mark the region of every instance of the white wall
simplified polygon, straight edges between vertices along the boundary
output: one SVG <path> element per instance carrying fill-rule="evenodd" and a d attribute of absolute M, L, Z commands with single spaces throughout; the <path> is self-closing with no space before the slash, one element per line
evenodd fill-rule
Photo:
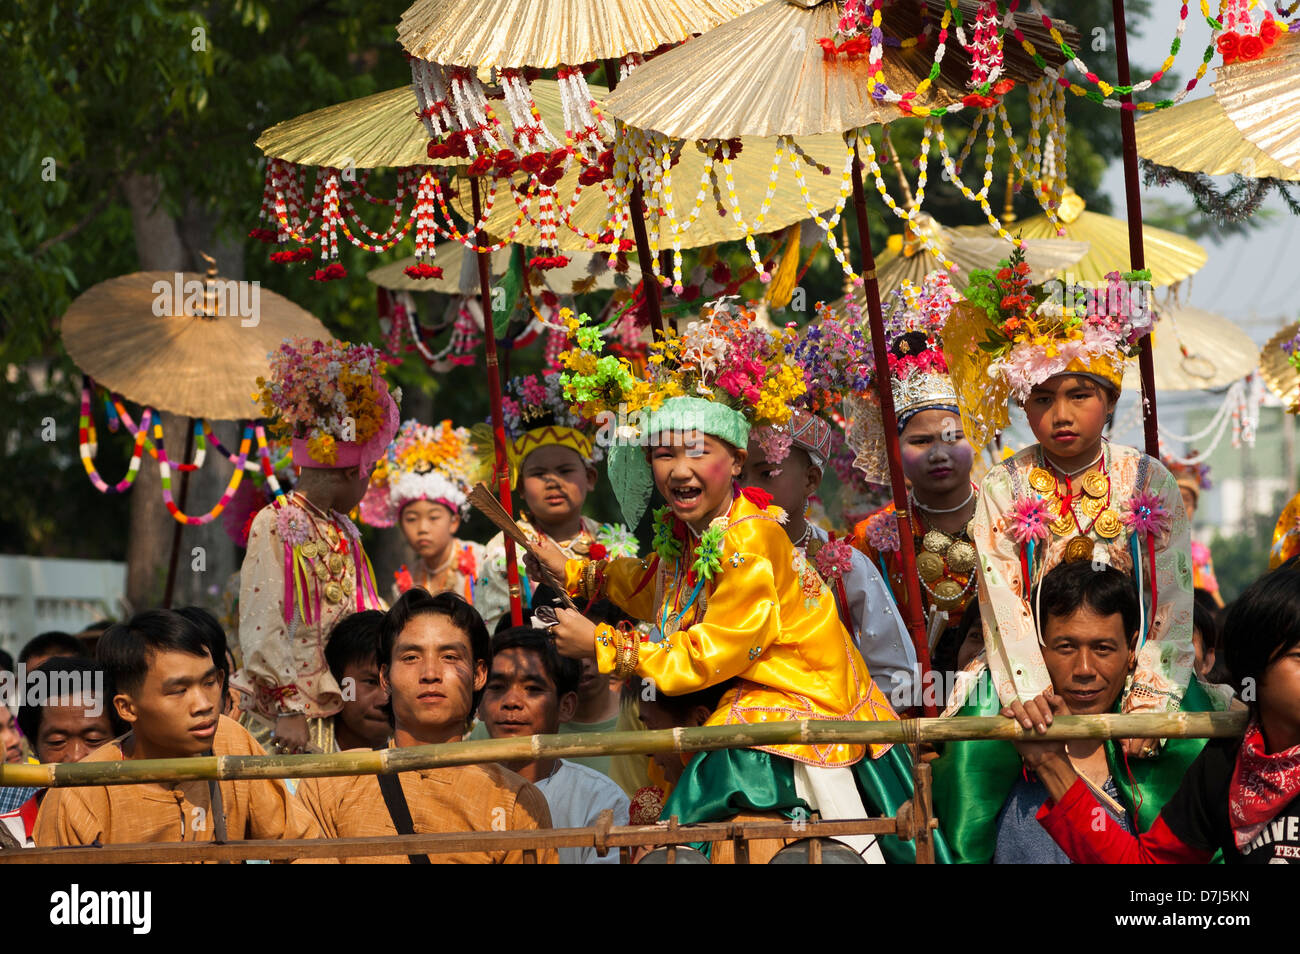
<path fill-rule="evenodd" d="M 118 562 L 7 556 L 0 556 L 0 646 L 15 655 L 32 635 L 51 630 L 76 633 L 92 622 L 107 617 L 120 618 L 123 612 L 121 602 L 125 595 L 126 565 Z"/>

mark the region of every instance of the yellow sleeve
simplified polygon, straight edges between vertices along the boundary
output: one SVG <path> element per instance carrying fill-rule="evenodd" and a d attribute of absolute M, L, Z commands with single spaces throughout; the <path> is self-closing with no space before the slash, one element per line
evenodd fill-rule
<path fill-rule="evenodd" d="M 670 695 L 684 694 L 729 680 L 750 668 L 781 634 L 779 603 L 772 563 L 758 552 L 727 551 L 738 554 L 734 564 L 729 556 L 711 585 L 703 618 L 695 625 L 675 633 L 658 643 L 641 642 L 637 673 L 653 681 L 658 690 Z M 601 672 L 613 672 L 616 651 L 611 638 L 602 642 L 601 635 L 609 636 L 608 627 L 597 627 L 597 661 Z"/>
<path fill-rule="evenodd" d="M 654 580 L 645 578 L 654 573 L 652 561 L 631 557 L 608 559 L 604 569 L 605 581 L 603 589 L 603 595 L 630 616 L 638 620 L 651 621 L 654 613 L 655 587 Z M 570 560 L 566 563 L 565 576 L 565 585 L 571 595 L 576 595 L 580 590 L 582 572 L 587 560 Z"/>

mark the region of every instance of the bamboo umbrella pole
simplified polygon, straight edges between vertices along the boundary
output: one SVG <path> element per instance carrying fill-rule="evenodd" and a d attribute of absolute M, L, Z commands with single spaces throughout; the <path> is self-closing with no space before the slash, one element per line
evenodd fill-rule
<path fill-rule="evenodd" d="M 654 260 L 651 256 L 645 219 L 644 198 L 639 175 L 634 175 L 634 185 L 629 205 L 641 274 L 643 291 L 652 332 L 657 341 L 664 339 L 664 328 L 661 307 L 661 291 L 658 280 L 654 275 Z M 603 60 L 607 87 L 610 92 L 614 91 L 619 81 L 620 68 L 616 59 Z"/>
<path fill-rule="evenodd" d="M 168 610 L 172 607 L 184 523 L 176 520 L 173 530 L 170 554 L 162 607 Z M 184 454 L 181 458 L 181 463 L 188 463 L 192 460 L 194 441 L 194 419 L 186 418 L 187 437 Z M 188 501 L 188 492 L 190 477 L 190 470 L 181 470 L 178 507 L 183 513 Z"/>
<path fill-rule="evenodd" d="M 1142 214 L 1134 113 L 1131 92 L 1120 96 L 1124 106 L 1120 111 L 1131 267 L 1134 272 L 1145 269 Z M 1145 451 L 1148 455 L 1159 459 L 1160 455 L 1152 341 L 1149 333 L 1140 340 L 1139 368 L 1142 385 Z M 1131 85 L 1124 6 L 1123 0 L 1113 0 L 1113 9 L 1117 66 L 1117 78 L 1120 85 L 1126 87 Z"/>
<path fill-rule="evenodd" d="M 358 750 L 326 754 L 245 756 L 203 756 L 183 759 L 0 765 L 0 786 L 60 787 L 182 781 L 321 777 L 413 771 L 475 763 L 695 751 L 795 744 L 907 744 L 969 740 L 1014 740 L 1025 738 L 1056 741 L 1119 738 L 1231 738 L 1245 731 L 1247 712 L 1177 712 L 1170 713 L 1114 714 L 1057 717 L 1044 736 L 1022 729 L 1016 721 L 1001 716 L 934 718 L 879 722 L 810 720 L 643 731 L 580 733 L 469 741 L 381 750 Z"/>
<path fill-rule="evenodd" d="M 915 646 L 923 686 L 931 667 L 928 640 L 923 617 L 920 583 L 916 568 L 912 529 L 898 440 L 897 418 L 893 399 L 876 267 L 868 228 L 861 162 L 855 138 L 852 171 L 853 199 L 860 243 L 871 337 L 876 373 L 876 386 L 881 406 L 881 413 L 900 543 L 899 550 L 907 596 L 904 617 Z M 935 702 L 927 696 L 923 708 L 927 717 L 936 715 Z"/>
<path fill-rule="evenodd" d="M 491 298 L 490 252 L 476 252 L 483 317 L 488 386 L 493 429 L 494 463 L 500 502 L 507 512 L 513 516 L 513 511 L 502 401 L 503 389 L 500 371 Z M 523 621 L 520 581 L 514 542 L 508 535 L 503 535 L 503 539 L 512 626 L 521 626 Z M 482 220 L 478 176 L 470 176 L 472 213 L 476 224 Z M 475 237 L 476 244 L 481 248 L 488 246 L 488 238 L 483 228 L 478 228 Z"/>

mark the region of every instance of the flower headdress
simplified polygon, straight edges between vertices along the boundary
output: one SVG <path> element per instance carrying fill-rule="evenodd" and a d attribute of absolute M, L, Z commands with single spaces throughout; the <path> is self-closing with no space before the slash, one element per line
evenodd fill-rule
<path fill-rule="evenodd" d="M 755 311 L 723 299 L 706 305 L 699 319 L 689 322 L 681 334 L 669 331 L 665 338 L 651 345 L 645 373 L 639 373 L 628 359 L 604 354 L 600 329 L 586 319 L 563 313 L 574 347 L 562 355 L 564 393 L 575 411 L 601 422 L 600 439 L 610 445 L 608 473 L 629 527 L 638 524 L 653 487 L 644 446 L 658 434 L 697 431 L 745 448 L 752 425 L 784 424 L 791 419 L 791 403 L 806 391 L 803 372 L 793 359 L 795 332 L 788 328 L 772 333 L 758 325 Z"/>
<path fill-rule="evenodd" d="M 524 460 L 534 451 L 547 446 L 563 446 L 574 450 L 588 463 L 599 460 L 602 452 L 593 442 L 594 425 L 590 419 L 572 409 L 562 392 L 561 373 L 556 371 L 547 374 L 521 376 L 510 379 L 504 387 L 502 405 L 507 441 L 507 453 L 512 485 L 516 484 Z M 490 426 L 484 423 L 475 426 L 471 433 L 481 466 L 475 479 L 486 479 L 494 457 L 493 444 Z"/>
<path fill-rule="evenodd" d="M 834 412 L 846 394 L 868 387 L 873 363 L 870 344 L 856 322 L 831 313 L 819 302 L 817 318 L 801 332 L 794 346 L 793 360 L 803 377 L 804 392 L 792 398 L 792 415 L 789 423 L 769 425 L 758 429 L 754 436 L 762 447 L 767 463 L 779 464 L 787 457 L 791 447 L 800 447 L 808 453 L 816 466 L 824 467 L 836 449 L 838 426 L 825 416 Z"/>
<path fill-rule="evenodd" d="M 940 335 L 958 297 L 944 271 L 934 271 L 927 275 L 919 286 L 905 280 L 890 295 L 884 304 L 884 327 L 889 358 L 889 379 L 900 433 L 910 418 L 923 410 L 939 408 L 958 414 L 957 401 L 941 346 Z M 844 403 L 848 419 L 847 439 L 856 454 L 854 463 L 871 483 L 884 484 L 889 482 L 884 429 L 878 395 L 875 389 L 876 375 L 874 364 L 864 386 L 857 387 Z M 857 311 L 857 305 L 849 302 L 850 315 Z"/>
<path fill-rule="evenodd" d="M 404 422 L 384 455 L 376 465 L 368 490 L 360 505 L 362 520 L 373 527 L 390 527 L 395 524 L 404 506 L 419 499 L 443 504 L 448 510 L 461 516 L 465 515 L 471 475 L 477 466 L 468 428 L 455 428 L 448 419 L 432 427 L 412 419 Z"/>
<path fill-rule="evenodd" d="M 286 340 L 270 357 L 271 379 L 257 378 L 263 415 L 274 420 L 270 430 L 278 436 L 291 438 L 295 465 L 325 468 L 359 467 L 368 472 L 391 440 L 398 427 L 400 390 L 392 394 L 383 376 L 387 368 L 377 348 L 333 340 L 319 341 L 303 337 Z"/>
<path fill-rule="evenodd" d="M 996 270 L 972 270 L 969 286 L 944 329 L 945 353 L 959 399 L 966 435 L 977 448 L 985 445 L 995 430 L 1009 425 L 1007 405 L 1011 399 L 1024 401 L 1035 386 L 1063 372 L 1083 374 L 1103 382 L 1116 392 L 1120 391 L 1125 361 L 1137 354 L 1139 339 L 1150 331 L 1155 318 L 1149 306 L 1149 272 L 1109 273 L 1106 286 L 1093 289 L 1073 288 L 1069 296 L 1063 283 L 1055 281 L 1035 287 L 1020 248 Z"/>

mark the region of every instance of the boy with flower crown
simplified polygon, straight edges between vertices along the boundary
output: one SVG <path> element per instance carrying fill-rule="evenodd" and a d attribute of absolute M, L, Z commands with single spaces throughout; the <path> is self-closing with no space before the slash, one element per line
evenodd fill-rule
<path fill-rule="evenodd" d="M 393 600 L 416 585 L 433 594 L 451 590 L 473 605 L 478 571 L 483 561 L 484 546 L 472 541 L 462 541 L 456 537 L 468 509 L 469 477 L 478 467 L 468 428 L 454 428 L 449 419 L 431 427 L 413 419 L 404 422 L 373 473 L 367 493 L 360 503 L 361 521 L 371 526 L 385 528 L 398 525 L 417 558 L 413 570 L 404 565 L 395 575 Z"/>
<path fill-rule="evenodd" d="M 273 430 L 292 439 L 293 460 L 302 471 L 296 489 L 261 510 L 253 520 L 241 572 L 239 637 L 243 666 L 230 683 L 248 697 L 243 719 L 254 736 L 283 752 L 333 749 L 333 716 L 342 709 L 341 688 L 329 670 L 324 651 L 329 632 L 341 618 L 355 611 L 382 608 L 371 566 L 356 528 L 346 515 L 358 505 L 366 491 L 371 470 L 392 439 L 400 419 L 396 401 L 383 378 L 386 366 L 373 346 L 300 338 L 285 341 L 271 357 L 272 380 L 259 380 L 264 415 L 274 420 Z"/>
<path fill-rule="evenodd" d="M 752 310 L 734 314 L 720 302 L 684 331 L 652 346 L 649 380 L 638 379 L 626 361 L 602 355 L 598 330 L 579 326 L 576 349 L 565 354 L 567 395 L 584 414 L 624 406 L 644 411 L 642 427 L 620 431 L 610 452 L 609 475 L 629 523 L 639 520 L 654 485 L 669 503 L 655 513 L 655 554 L 651 559 L 566 560 L 556 547 L 543 543 L 539 555 L 579 599 L 607 598 L 634 617 L 656 624 L 652 637 L 587 621 L 581 614 L 562 609 L 553 631 L 562 654 L 595 659 L 601 671 L 651 680 L 658 691 L 674 696 L 733 681 L 707 724 L 755 723 L 783 719 L 897 719 L 840 621 L 831 590 L 785 534 L 783 516 L 763 490 L 738 487 L 752 423 L 781 425 L 790 419 L 789 402 L 804 390 L 803 376 L 790 360 L 792 332 L 772 336 L 756 327 Z M 686 824 L 734 818 L 742 805 L 755 812 L 785 814 L 820 810 L 825 818 L 890 814 L 911 795 L 910 765 L 905 751 L 895 746 L 791 745 L 700 753 L 694 757 L 663 810 Z M 869 860 L 909 861 L 915 849 L 892 837 L 844 839 Z"/>
<path fill-rule="evenodd" d="M 595 488 L 598 474 L 594 464 L 601 450 L 592 440 L 593 422 L 571 411 L 561 394 L 559 371 L 540 376 L 516 377 L 507 383 L 503 400 L 507 437 L 507 451 L 512 487 L 518 494 L 520 513 L 517 526 L 534 542 L 546 536 L 568 557 L 574 559 L 637 555 L 636 539 L 621 525 L 600 523 L 582 514 L 587 495 Z M 477 606 L 491 633 L 510 610 L 503 535 L 498 533 L 486 546 L 476 587 Z M 476 427 L 473 436 L 485 467 L 494 459 L 490 432 L 484 427 Z M 521 561 L 520 592 L 526 620 L 537 580 L 530 580 Z"/>
<path fill-rule="evenodd" d="M 1139 622 L 1132 673 L 1117 702 L 1120 712 L 1198 711 L 1214 706 L 1193 676 L 1192 574 L 1187 521 L 1176 481 L 1161 463 L 1134 448 L 1108 443 L 1103 432 L 1118 399 L 1125 361 L 1152 323 L 1143 297 L 1144 276 L 1108 275 L 1108 285 L 1076 301 L 1063 301 L 1031 283 L 1028 266 L 1018 252 L 996 271 L 978 270 L 944 328 L 944 347 L 968 439 L 979 448 L 1008 423 L 1007 404 L 1018 401 L 1038 442 L 993 467 L 983 481 L 971 534 L 978 550 L 979 596 L 988 667 L 951 700 L 946 714 L 986 715 L 1028 703 L 1051 686 L 1036 609 L 1030 602 L 1048 573 L 1064 561 L 1115 567 L 1131 579 L 1138 593 Z M 952 831 L 963 833 L 953 846 L 960 860 L 987 861 L 989 827 L 1019 774 L 1018 759 L 997 765 L 990 754 L 971 750 L 983 743 L 952 743 L 935 765 L 936 805 Z M 1186 768 L 1189 751 L 1181 743 L 1136 739 L 1119 744 L 1139 785 L 1162 787 Z"/>

